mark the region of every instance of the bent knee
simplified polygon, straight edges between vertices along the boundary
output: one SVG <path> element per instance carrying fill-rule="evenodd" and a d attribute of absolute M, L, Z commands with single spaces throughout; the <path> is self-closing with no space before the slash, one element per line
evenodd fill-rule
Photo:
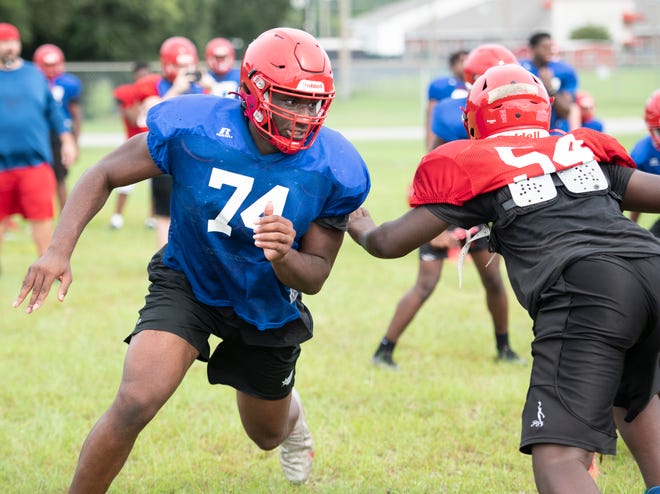
<path fill-rule="evenodd" d="M 249 434 L 250 439 L 261 449 L 265 451 L 270 451 L 276 448 L 281 444 L 284 439 L 281 434 L 268 434 L 262 433 L 258 435 L 254 434 Z"/>
<path fill-rule="evenodd" d="M 142 428 L 154 417 L 163 404 L 161 400 L 155 398 L 147 393 L 143 394 L 126 390 L 120 389 L 111 407 L 110 411 L 122 427 L 131 428 Z"/>

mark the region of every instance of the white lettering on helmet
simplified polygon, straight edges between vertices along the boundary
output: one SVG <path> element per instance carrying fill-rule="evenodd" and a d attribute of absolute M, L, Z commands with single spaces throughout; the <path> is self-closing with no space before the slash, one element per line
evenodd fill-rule
<path fill-rule="evenodd" d="M 313 93 L 320 92 L 325 92 L 325 88 L 322 82 L 318 81 L 306 80 L 304 79 L 299 81 L 296 89 L 297 91 Z"/>
<path fill-rule="evenodd" d="M 192 55 L 188 54 L 178 54 L 176 58 L 176 63 L 181 66 L 184 65 L 190 65 L 194 63 L 194 58 Z"/>

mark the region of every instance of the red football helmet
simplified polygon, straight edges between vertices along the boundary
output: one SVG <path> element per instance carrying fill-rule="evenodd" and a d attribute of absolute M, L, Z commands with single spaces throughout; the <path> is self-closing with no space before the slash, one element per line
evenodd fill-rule
<path fill-rule="evenodd" d="M 463 63 L 463 73 L 465 82 L 472 85 L 478 77 L 485 73 L 486 70 L 494 66 L 509 64 L 518 64 L 517 58 L 511 51 L 502 45 L 498 44 L 483 44 L 470 51 Z"/>
<path fill-rule="evenodd" d="M 580 90 L 576 92 L 575 99 L 576 103 L 580 109 L 581 113 L 581 118 L 582 122 L 587 122 L 593 119 L 595 115 L 595 101 L 592 95 L 588 91 Z"/>
<path fill-rule="evenodd" d="M 654 91 L 647 101 L 645 107 L 645 120 L 654 145 L 658 149 L 660 149 L 660 89 Z"/>
<path fill-rule="evenodd" d="M 231 42 L 224 38 L 214 38 L 208 42 L 205 48 L 205 57 L 208 68 L 214 72 L 221 75 L 228 73 L 232 68 L 235 61 L 235 51 Z"/>
<path fill-rule="evenodd" d="M 197 51 L 195 45 L 187 38 L 180 36 L 167 38 L 161 45 L 159 54 L 160 56 L 161 68 L 165 79 L 171 82 L 176 78 L 179 70 L 183 67 L 189 67 L 190 71 L 194 71 L 197 69 L 198 59 Z"/>
<path fill-rule="evenodd" d="M 65 72 L 65 58 L 61 49 L 53 44 L 43 44 L 36 49 L 33 56 L 33 61 L 41 71 L 45 74 L 47 78 L 51 80 Z"/>
<path fill-rule="evenodd" d="M 301 30 L 290 28 L 276 28 L 264 32 L 251 43 L 246 50 L 241 67 L 239 94 L 245 105 L 245 114 L 267 140 L 282 152 L 291 154 L 310 147 L 323 124 L 335 93 L 332 71 L 329 57 L 313 36 Z M 312 116 L 303 115 L 289 111 L 272 103 L 272 97 L 274 93 L 299 98 L 308 98 L 316 101 L 316 114 Z M 292 121 L 292 129 L 305 127 L 304 136 L 300 137 L 281 135 L 273 120 L 273 115 Z"/>
<path fill-rule="evenodd" d="M 469 93 L 464 111 L 464 123 L 470 138 L 481 139 L 502 132 L 529 129 L 536 129 L 548 131 L 551 117 L 551 100 L 544 85 L 538 78 L 518 64 L 509 64 L 490 68 L 475 81 Z"/>

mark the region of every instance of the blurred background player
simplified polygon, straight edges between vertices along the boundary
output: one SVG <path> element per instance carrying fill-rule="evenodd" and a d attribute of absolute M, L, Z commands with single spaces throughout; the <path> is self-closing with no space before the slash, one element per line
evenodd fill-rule
<path fill-rule="evenodd" d="M 46 76 L 53 97 L 60 107 L 64 117 L 65 125 L 72 134 L 77 145 L 81 130 L 83 118 L 83 111 L 81 103 L 82 89 L 82 82 L 78 77 L 65 71 L 65 56 L 61 49 L 53 44 L 43 44 L 36 49 L 33 56 L 33 61 Z M 68 194 L 66 180 L 68 173 L 68 169 L 73 163 L 63 164 L 61 157 L 61 142 L 57 133 L 51 131 L 51 142 L 53 158 L 53 163 L 57 184 L 57 198 L 61 209 L 64 205 Z"/>
<path fill-rule="evenodd" d="M 55 176 L 51 165 L 53 156 L 50 141 L 51 130 L 61 138 L 61 160 L 66 167 L 77 159 L 77 148 L 73 135 L 65 125 L 61 112 L 49 89 L 46 78 L 34 64 L 21 58 L 22 46 L 18 29 L 9 23 L 0 23 L 0 248 L 10 215 L 19 214 L 30 222 L 32 236 L 39 255 L 44 253 L 51 238 L 56 186 Z"/>
<path fill-rule="evenodd" d="M 136 62 L 133 67 L 132 72 L 133 81 L 116 87 L 113 91 L 113 96 L 118 107 L 121 119 L 124 127 L 126 138 L 129 139 L 135 135 L 148 130 L 146 127 L 138 125 L 138 120 L 142 111 L 141 106 L 142 102 L 139 100 L 134 83 L 138 80 L 150 74 L 149 64 L 146 62 Z M 135 189 L 135 184 L 131 184 L 123 187 L 116 188 L 117 198 L 115 212 L 112 216 L 110 222 L 110 227 L 114 229 L 121 229 L 124 224 L 123 211 L 129 195 Z M 154 227 L 153 218 L 149 217 L 145 223 L 149 227 Z M 152 77 L 158 77 L 155 73 Z"/>
<path fill-rule="evenodd" d="M 580 111 L 581 126 L 602 132 L 604 131 L 604 124 L 602 120 L 596 117 L 596 107 L 595 100 L 589 92 L 582 90 L 578 90 L 576 93 L 576 103 Z"/>
<path fill-rule="evenodd" d="M 415 285 L 407 291 L 399 301 L 386 332 L 371 360 L 377 365 L 381 365 L 394 369 L 398 367 L 391 356 L 400 337 L 426 301 L 431 295 L 440 279 L 442 268 L 450 247 L 457 246 L 467 241 L 466 236 L 471 234 L 460 228 L 456 228 L 451 231 L 445 232 L 419 249 L 419 266 Z M 470 243 L 469 252 L 479 273 L 480 279 L 486 294 L 486 302 L 493 323 L 498 360 L 513 363 L 525 363 L 511 348 L 508 330 L 508 300 L 505 285 L 501 275 L 499 254 L 494 256 L 488 251 L 488 238 L 479 238 Z M 442 143 L 468 138 L 467 132 L 463 123 L 462 110 L 466 103 L 468 93 L 455 91 L 459 97 L 447 97 L 437 103 L 432 110 L 431 126 L 433 135 L 429 151 Z M 469 86 L 491 66 L 517 62 L 516 57 L 504 46 L 496 44 L 483 44 L 471 51 L 462 63 L 463 71 L 462 79 Z"/>
<path fill-rule="evenodd" d="M 204 89 L 199 83 L 201 76 L 198 65 L 199 61 L 195 45 L 187 38 L 180 36 L 175 36 L 166 39 L 161 45 L 159 52 L 161 71 L 160 76 L 154 77 L 150 75 L 141 78 L 135 82 L 136 96 L 141 103 L 141 111 L 137 121 L 137 126 L 146 126 L 146 115 L 150 108 L 162 101 L 179 95 L 204 93 Z M 170 201 L 172 184 L 170 175 L 160 175 L 151 179 L 153 206 L 157 241 L 160 246 L 167 244 L 170 221 Z"/>
<path fill-rule="evenodd" d="M 450 75 L 436 78 L 429 85 L 427 93 L 427 97 L 425 135 L 426 149 L 428 150 L 432 144 L 433 135 L 431 129 L 431 122 L 433 109 L 438 102 L 446 98 L 461 98 L 467 95 L 463 72 L 463 63 L 468 54 L 467 50 L 460 50 L 450 54 L 448 61 Z"/>
<path fill-rule="evenodd" d="M 648 173 L 656 174 L 660 174 L 660 89 L 656 89 L 648 99 L 645 105 L 645 120 L 648 131 L 648 134 L 635 143 L 630 155 L 636 164 L 637 168 Z M 660 237 L 660 219 L 651 226 L 650 230 L 656 237 Z M 630 217 L 633 221 L 638 222 L 640 213 L 632 210 Z"/>
<path fill-rule="evenodd" d="M 550 34 L 546 32 L 536 32 L 529 37 L 528 46 L 530 53 L 530 57 L 519 60 L 520 65 L 540 78 L 549 94 L 554 100 L 552 104 L 552 118 L 550 128 L 562 130 L 566 132 L 580 127 L 580 119 L 579 110 L 575 102 L 575 98 L 579 83 L 576 70 L 569 64 L 557 58 L 557 48 Z"/>
<path fill-rule="evenodd" d="M 231 42 L 227 39 L 218 37 L 213 39 L 208 42 L 205 48 L 205 58 L 207 69 L 200 82 L 208 93 L 223 97 L 237 97 L 240 75 L 240 70 L 234 67 L 235 59 L 235 51 Z"/>

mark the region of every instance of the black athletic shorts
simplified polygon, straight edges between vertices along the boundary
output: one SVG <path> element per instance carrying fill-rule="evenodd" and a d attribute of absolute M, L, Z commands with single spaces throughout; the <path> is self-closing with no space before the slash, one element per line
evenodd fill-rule
<path fill-rule="evenodd" d="M 61 157 L 61 139 L 59 135 L 55 132 L 51 132 L 50 137 L 51 147 L 52 151 L 53 167 L 57 183 L 62 183 L 66 178 L 68 174 L 68 169 L 63 165 Z"/>
<path fill-rule="evenodd" d="M 582 259 L 567 267 L 556 283 L 541 296 L 540 308 L 534 324 L 535 339 L 532 344 L 533 364 L 530 386 L 522 416 L 521 452 L 529 454 L 534 444 L 545 443 L 566 445 L 607 454 L 616 453 L 616 435 L 612 406 L 627 408 L 626 421 L 632 421 L 660 389 L 660 257 L 629 259 L 602 255 Z"/>
<path fill-rule="evenodd" d="M 159 175 L 151 179 L 152 197 L 153 201 L 154 213 L 157 216 L 170 217 L 170 203 L 172 188 L 172 179 L 170 175 L 165 174 L 163 175 Z"/>
<path fill-rule="evenodd" d="M 196 348 L 199 353 L 198 359 L 207 363 L 207 373 L 210 384 L 224 384 L 261 399 L 275 400 L 285 398 L 293 387 L 295 379 L 295 365 L 300 353 L 300 343 L 311 338 L 313 323 L 310 312 L 299 299 L 297 303 L 302 316 L 280 328 L 261 331 L 241 318 L 229 307 L 214 307 L 203 304 L 196 299 L 185 275 L 162 264 L 163 249 L 152 257 L 148 267 L 150 284 L 144 307 L 138 312 L 140 316 L 134 330 L 125 340 L 128 344 L 133 335 L 145 329 L 165 331 L 178 335 Z M 213 353 L 210 353 L 209 338 L 212 334 L 222 339 Z"/>

